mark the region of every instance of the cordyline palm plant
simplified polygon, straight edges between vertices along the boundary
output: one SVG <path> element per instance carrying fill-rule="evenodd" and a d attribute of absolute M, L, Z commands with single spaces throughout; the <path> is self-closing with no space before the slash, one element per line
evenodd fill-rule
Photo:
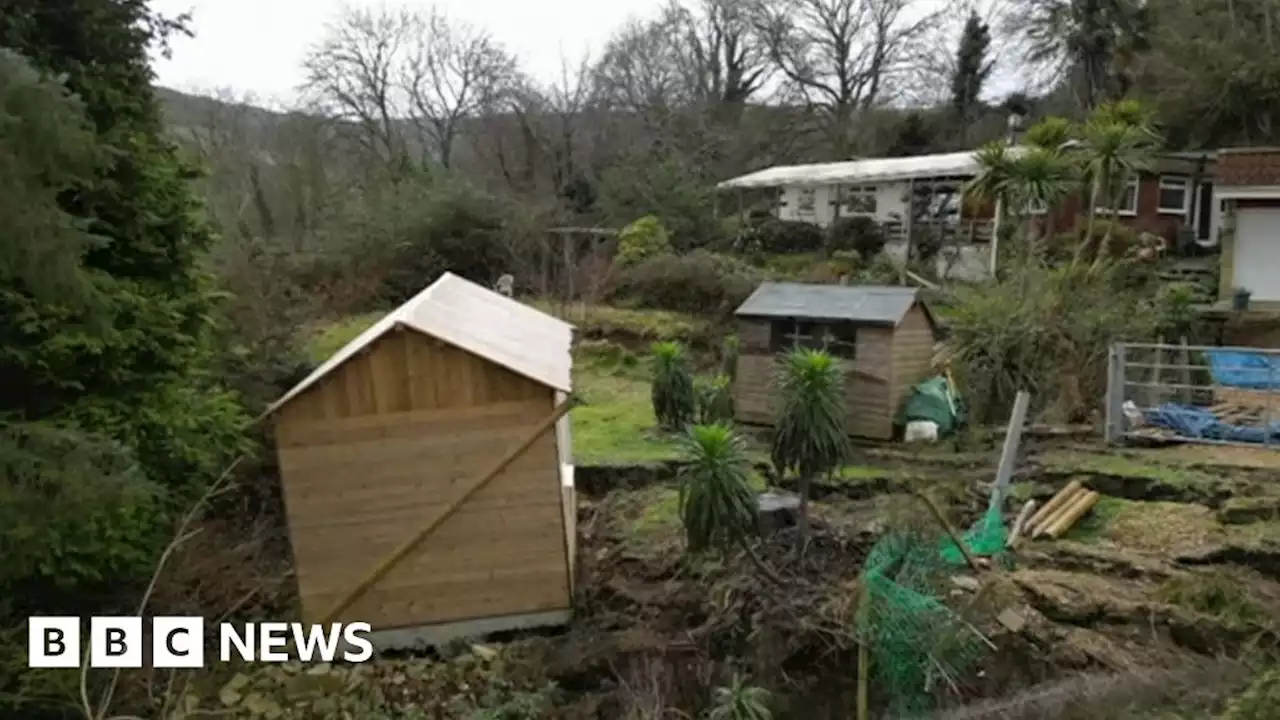
<path fill-rule="evenodd" d="M 850 445 L 847 430 L 843 371 L 837 361 L 827 352 L 802 348 L 797 348 L 782 356 L 778 384 L 780 396 L 780 412 L 777 418 L 771 456 L 774 467 L 780 477 L 791 470 L 798 476 L 801 501 L 799 524 L 802 538 L 808 538 L 808 501 L 813 477 L 822 474 L 829 474 L 842 466 L 849 457 Z"/>
<path fill-rule="evenodd" d="M 711 377 L 698 378 L 695 383 L 697 405 L 696 414 L 696 421 L 700 424 L 732 423 L 734 417 L 734 404 L 730 377 L 722 373 Z"/>
<path fill-rule="evenodd" d="M 1012 162 L 1009 168 L 1008 193 L 1015 207 L 1023 213 L 1025 238 L 1028 253 L 1034 255 L 1039 239 L 1052 233 L 1052 211 L 1072 189 L 1075 176 L 1075 168 L 1071 160 L 1059 149 L 1032 147 Z M 1043 220 L 1042 235 L 1038 239 L 1034 227 L 1034 217 L 1030 211 L 1033 206 L 1046 209 Z"/>
<path fill-rule="evenodd" d="M 1087 242 L 1078 247 L 1074 262 L 1079 262 L 1083 257 L 1086 245 L 1092 241 L 1097 207 L 1104 207 L 1106 212 L 1114 216 L 1129 179 L 1148 169 L 1160 144 L 1160 140 L 1141 107 L 1131 103 L 1100 107 L 1081 129 L 1080 157 L 1083 175 L 1090 187 L 1090 200 L 1086 209 L 1087 225 L 1085 236 Z M 1113 234 L 1114 223 L 1110 223 L 1098 248 L 1094 263 L 1094 270 L 1098 268 L 1109 252 Z"/>
<path fill-rule="evenodd" d="M 781 584 L 782 580 L 757 554 L 748 540 L 758 531 L 758 509 L 756 493 L 752 489 L 749 476 L 749 461 L 744 441 L 727 424 L 691 426 L 685 438 L 685 452 L 687 463 L 680 476 L 679 510 L 690 552 L 697 553 L 713 548 L 724 550 L 736 544 L 743 549 L 756 567 L 771 581 Z"/>
<path fill-rule="evenodd" d="M 653 345 L 652 350 L 654 363 L 651 391 L 651 400 L 659 427 L 669 431 L 681 430 L 693 420 L 696 410 L 696 398 L 691 364 L 683 346 L 675 342 L 661 342 Z"/>

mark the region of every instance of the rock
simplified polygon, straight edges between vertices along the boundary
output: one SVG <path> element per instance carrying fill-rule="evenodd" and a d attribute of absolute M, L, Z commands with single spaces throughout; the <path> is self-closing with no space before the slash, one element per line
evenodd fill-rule
<path fill-rule="evenodd" d="M 1021 632 L 1027 624 L 1027 621 L 1023 614 L 1014 608 L 1007 608 L 997 616 L 997 621 L 1009 631 L 1016 634 Z"/>
<path fill-rule="evenodd" d="M 979 580 L 974 577 L 965 575 L 951 577 L 951 583 L 958 588 L 971 592 L 977 592 L 980 586 Z"/>
<path fill-rule="evenodd" d="M 1218 512 L 1219 520 L 1225 524 L 1245 524 L 1275 519 L 1280 517 L 1280 497 L 1233 497 L 1224 501 Z"/>
<path fill-rule="evenodd" d="M 782 491 L 771 491 L 757 495 L 758 520 L 761 534 L 766 536 L 783 528 L 795 525 L 797 521 L 801 502 L 800 497 L 793 493 Z"/>

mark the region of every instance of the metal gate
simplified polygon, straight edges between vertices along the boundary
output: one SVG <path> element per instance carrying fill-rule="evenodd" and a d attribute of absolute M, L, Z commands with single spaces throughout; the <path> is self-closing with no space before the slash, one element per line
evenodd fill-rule
<path fill-rule="evenodd" d="M 1117 443 L 1129 440 L 1157 440 L 1238 445 L 1280 449 L 1280 350 L 1256 348 L 1201 346 L 1147 343 L 1117 343 L 1110 348 L 1104 434 L 1109 442 Z"/>

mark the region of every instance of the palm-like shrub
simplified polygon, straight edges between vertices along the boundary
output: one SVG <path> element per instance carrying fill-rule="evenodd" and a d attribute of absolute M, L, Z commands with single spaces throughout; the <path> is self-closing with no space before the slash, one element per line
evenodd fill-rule
<path fill-rule="evenodd" d="M 732 423 L 734 417 L 734 405 L 730 377 L 724 374 L 720 374 L 710 377 L 700 377 L 695 382 L 697 406 L 697 423 L 702 424 Z"/>
<path fill-rule="evenodd" d="M 735 675 L 729 685 L 718 687 L 715 692 L 714 704 L 709 714 L 709 720 L 771 720 L 773 716 L 768 707 L 770 696 L 769 692 L 763 688 L 750 685 L 741 676 Z"/>
<path fill-rule="evenodd" d="M 656 419 L 660 427 L 667 430 L 680 430 L 693 420 L 696 410 L 696 398 L 691 363 L 682 345 L 675 342 L 655 343 L 652 350 L 654 360 L 651 399 Z"/>
<path fill-rule="evenodd" d="M 847 428 L 843 371 L 836 360 L 828 353 L 816 350 L 797 348 L 782 356 L 778 383 L 780 410 L 776 423 L 771 456 L 774 467 L 780 477 L 791 471 L 798 477 L 801 500 L 800 521 L 802 534 L 807 532 L 807 508 L 812 478 L 817 475 L 831 472 L 842 466 L 849 456 L 850 449 Z"/>
<path fill-rule="evenodd" d="M 758 569 L 774 582 L 781 582 L 776 573 L 763 563 L 748 541 L 758 530 L 758 514 L 756 494 L 751 486 L 749 474 L 750 465 L 745 442 L 730 426 L 721 424 L 691 426 L 685 438 L 684 448 L 687 463 L 680 476 L 679 511 L 689 551 L 695 553 L 711 549 L 724 550 L 736 544 L 744 550 Z"/>
<path fill-rule="evenodd" d="M 723 374 L 727 375 L 731 382 L 736 379 L 737 367 L 740 354 L 740 349 L 741 345 L 740 340 L 736 335 L 731 335 L 726 337 L 723 343 L 721 353 L 721 370 Z"/>

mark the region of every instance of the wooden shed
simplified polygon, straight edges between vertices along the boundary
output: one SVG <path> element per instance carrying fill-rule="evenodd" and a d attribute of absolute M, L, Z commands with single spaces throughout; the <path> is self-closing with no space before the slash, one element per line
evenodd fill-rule
<path fill-rule="evenodd" d="M 350 342 L 265 411 L 273 422 L 304 623 L 325 621 L 337 610 L 336 622 L 370 622 L 378 647 L 411 647 L 512 629 L 562 624 L 570 620 L 575 526 L 569 415 L 554 419 L 571 390 L 571 326 L 538 310 L 448 273 Z M 378 565 L 424 531 L 423 541 L 342 611 L 343 602 Z M 529 447 L 486 484 L 480 482 L 500 460 L 530 442 Z"/>
<path fill-rule="evenodd" d="M 777 413 L 777 355 L 794 345 L 824 349 L 841 359 L 845 371 L 848 423 L 850 434 L 873 439 L 892 439 L 895 416 L 913 385 L 931 376 L 934 344 L 938 336 L 937 324 L 915 288 L 895 287 L 763 283 L 736 311 L 740 348 L 734 392 L 737 418 L 742 423 L 772 425 Z"/>

